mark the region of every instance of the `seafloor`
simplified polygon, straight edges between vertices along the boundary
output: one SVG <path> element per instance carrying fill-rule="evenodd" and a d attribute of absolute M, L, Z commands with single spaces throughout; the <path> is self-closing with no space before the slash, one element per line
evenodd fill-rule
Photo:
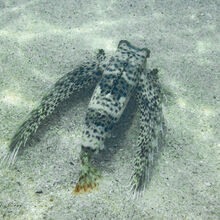
<path fill-rule="evenodd" d="M 220 155 L 220 23 L 219 15 L 220 4 L 218 0 L 198 1 L 172 0 L 111 0 L 107 1 L 99 0 L 90 1 L 86 0 L 0 0 L 0 156 L 7 152 L 7 147 L 18 125 L 23 122 L 27 115 L 38 103 L 55 81 L 84 60 L 89 59 L 98 48 L 103 48 L 108 55 L 113 55 L 120 39 L 125 39 L 140 47 L 148 47 L 151 51 L 151 56 L 148 60 L 149 67 L 159 69 L 160 80 L 166 92 L 166 98 L 164 104 L 164 114 L 167 128 L 166 143 L 160 151 L 148 186 L 142 198 L 138 200 L 130 199 L 127 187 L 138 134 L 138 114 L 135 114 L 134 102 L 130 103 L 128 110 L 114 130 L 112 138 L 106 140 L 106 150 L 101 152 L 95 163 L 102 172 L 99 188 L 90 193 L 75 196 L 71 193 L 77 181 L 80 168 L 79 145 L 86 110 L 91 94 L 90 90 L 63 103 L 51 117 L 46 120 L 17 159 L 16 164 L 11 168 L 0 168 L 0 219 L 20 220 L 41 219 L 69 220 L 76 219 L 96 219 L 100 220 L 117 219 L 220 219 L 220 167 L 219 163 Z"/>

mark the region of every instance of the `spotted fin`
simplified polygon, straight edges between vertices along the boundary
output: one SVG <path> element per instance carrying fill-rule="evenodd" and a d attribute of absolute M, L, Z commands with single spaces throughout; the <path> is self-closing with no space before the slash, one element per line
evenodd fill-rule
<path fill-rule="evenodd" d="M 47 116 L 51 114 L 60 103 L 74 93 L 85 87 L 89 85 L 94 84 L 101 78 L 103 70 L 100 68 L 100 64 L 105 58 L 104 50 L 100 49 L 97 54 L 96 59 L 91 62 L 88 61 L 79 66 L 74 70 L 68 73 L 58 80 L 55 84 L 42 99 L 40 105 L 29 114 L 29 116 L 18 129 L 13 137 L 9 146 L 10 152 L 3 157 L 0 161 L 0 165 L 6 165 L 4 164 L 10 165 L 14 163 L 16 155 L 21 147 L 24 147 L 27 141 L 32 134 L 35 133 L 41 123 Z"/>
<path fill-rule="evenodd" d="M 158 150 L 159 145 L 163 129 L 162 99 L 162 95 L 157 73 L 158 71 L 156 68 L 151 71 L 147 71 L 141 75 L 139 83 L 137 87 L 137 91 L 136 93 L 138 102 L 138 106 L 140 113 L 140 133 L 138 138 L 137 147 L 137 151 L 134 160 L 134 170 L 131 177 L 131 190 L 134 194 L 134 196 L 138 196 L 143 193 L 147 182 L 149 181 L 151 168 L 152 167 L 155 154 Z"/>

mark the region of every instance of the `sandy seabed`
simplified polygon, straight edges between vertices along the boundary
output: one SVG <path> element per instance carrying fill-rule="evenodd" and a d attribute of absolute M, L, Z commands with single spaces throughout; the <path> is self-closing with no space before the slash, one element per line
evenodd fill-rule
<path fill-rule="evenodd" d="M 90 90 L 63 103 L 43 124 L 17 159 L 16 164 L 11 168 L 0 168 L 0 219 L 16 220 L 21 219 L 60 219 L 64 220 L 73 219 L 133 219 L 137 220 L 148 219 L 220 219 L 220 185 L 219 181 L 220 171 L 219 161 L 220 157 L 220 39 L 219 17 L 220 4 L 218 0 L 197 1 L 139 0 L 110 1 L 97 0 L 93 1 L 79 0 L 18 0 L 14 1 L 0 0 L 0 156 L 6 152 L 9 142 L 17 128 L 31 110 L 36 107 L 45 93 L 59 78 L 83 61 L 90 58 L 98 48 L 103 48 L 108 56 L 114 55 L 118 42 L 124 39 L 139 47 L 148 47 L 151 51 L 151 56 L 148 60 L 148 67 L 158 68 L 161 83 L 167 92 L 163 110 L 167 128 L 166 143 L 160 151 L 148 186 L 142 198 L 131 201 L 127 187 L 138 134 L 138 116 L 133 109 L 134 102 L 131 102 L 124 116 L 114 129 L 112 137 L 106 141 L 106 148 L 96 159 L 96 164 L 102 172 L 102 178 L 98 188 L 92 192 L 76 196 L 72 192 L 77 181 L 80 167 L 78 139 L 80 138 L 87 106 L 91 95 Z"/>

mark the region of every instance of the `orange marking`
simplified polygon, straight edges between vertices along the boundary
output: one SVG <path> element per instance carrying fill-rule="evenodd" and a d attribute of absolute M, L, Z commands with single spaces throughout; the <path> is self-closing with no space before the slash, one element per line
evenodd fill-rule
<path fill-rule="evenodd" d="M 78 183 L 76 186 L 73 192 L 72 193 L 72 194 L 77 195 L 82 194 L 88 192 L 88 193 L 95 189 L 98 189 L 98 184 L 94 184 L 96 183 L 92 184 L 86 184 L 82 186 L 81 187 Z"/>

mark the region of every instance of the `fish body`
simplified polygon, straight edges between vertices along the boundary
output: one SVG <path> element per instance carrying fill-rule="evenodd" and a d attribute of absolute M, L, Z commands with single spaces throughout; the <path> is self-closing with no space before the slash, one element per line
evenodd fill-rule
<path fill-rule="evenodd" d="M 88 148 L 89 148 L 93 151 L 103 149 L 104 145 L 104 141 L 106 137 L 113 127 L 113 126 L 120 118 L 123 112 L 126 107 L 128 102 L 138 83 L 140 76 L 145 69 L 146 59 L 149 55 L 149 50 L 145 48 L 144 49 L 140 49 L 133 46 L 127 41 L 124 40 L 119 42 L 118 48 L 114 57 L 111 57 L 110 61 L 106 66 L 102 76 L 94 91 L 89 104 L 85 120 L 85 130 L 83 131 L 82 146 Z"/>

